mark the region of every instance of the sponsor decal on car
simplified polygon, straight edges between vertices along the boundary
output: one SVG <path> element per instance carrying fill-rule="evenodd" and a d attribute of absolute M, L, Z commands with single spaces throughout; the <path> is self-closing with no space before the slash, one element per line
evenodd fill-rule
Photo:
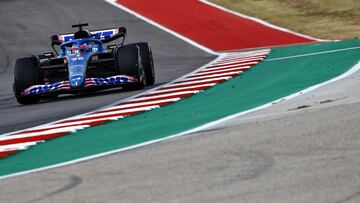
<path fill-rule="evenodd" d="M 134 83 L 139 81 L 135 78 L 131 76 L 121 75 L 115 75 L 117 76 L 113 76 L 105 78 L 86 78 L 85 81 L 85 88 L 88 87 L 111 85 L 117 85 L 129 83 Z M 54 83 L 50 84 L 40 85 L 35 85 L 25 89 L 22 95 L 29 95 L 42 94 L 55 91 L 64 90 L 69 90 L 71 89 L 69 83 L 69 81 L 62 81 Z"/>
<path fill-rule="evenodd" d="M 39 94 L 48 92 L 56 90 L 57 90 L 66 82 L 56 82 L 58 83 L 54 83 L 45 85 L 40 85 L 32 86 L 28 88 L 24 91 L 24 95 L 26 95 Z"/>
<path fill-rule="evenodd" d="M 71 73 L 71 75 L 82 75 L 85 70 L 84 67 L 84 65 L 72 65 L 69 69 L 69 70 Z"/>
<path fill-rule="evenodd" d="M 84 60 L 84 57 L 80 57 L 82 56 L 78 57 L 75 57 L 71 58 L 71 62 L 72 61 Z"/>
<path fill-rule="evenodd" d="M 114 76 L 116 77 L 100 78 L 93 78 L 94 82 L 98 85 L 114 85 L 123 83 L 127 83 L 129 81 L 129 77 L 127 76 Z"/>

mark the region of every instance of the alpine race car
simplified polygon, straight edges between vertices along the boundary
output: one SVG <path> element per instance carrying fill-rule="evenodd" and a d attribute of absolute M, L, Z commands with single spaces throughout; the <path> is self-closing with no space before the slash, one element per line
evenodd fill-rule
<path fill-rule="evenodd" d="M 143 42 L 124 45 L 124 41 L 126 36 L 126 28 L 122 27 L 91 31 L 88 31 L 82 28 L 89 25 L 80 23 L 72 26 L 79 29 L 74 33 L 53 35 L 51 38 L 51 44 L 54 51 L 39 55 L 31 55 L 27 57 L 17 59 L 15 63 L 13 88 L 17 101 L 21 104 L 32 104 L 37 103 L 44 98 L 53 98 L 63 93 L 68 93 L 79 94 L 83 92 L 92 92 L 115 87 L 120 87 L 131 90 L 142 89 L 146 85 L 153 85 L 155 81 L 155 76 L 152 53 L 148 43 Z M 105 43 L 113 42 L 105 47 Z"/>

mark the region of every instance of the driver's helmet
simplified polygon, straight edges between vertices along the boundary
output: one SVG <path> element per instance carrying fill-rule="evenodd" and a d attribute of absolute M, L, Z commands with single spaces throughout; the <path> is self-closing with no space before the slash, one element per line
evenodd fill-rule
<path fill-rule="evenodd" d="M 80 30 L 74 33 L 74 37 L 75 39 L 88 38 L 90 37 L 90 32 L 86 30 Z"/>
<path fill-rule="evenodd" d="M 80 51 L 83 52 L 87 52 L 89 49 L 89 45 L 86 43 L 82 43 L 80 46 Z"/>

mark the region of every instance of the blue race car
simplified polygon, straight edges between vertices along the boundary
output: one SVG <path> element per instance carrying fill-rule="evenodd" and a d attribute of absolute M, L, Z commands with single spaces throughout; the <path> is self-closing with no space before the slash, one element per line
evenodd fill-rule
<path fill-rule="evenodd" d="M 14 82 L 13 87 L 16 99 L 21 104 L 31 104 L 38 103 L 41 99 L 57 97 L 60 93 L 70 93 L 77 94 L 85 92 L 92 92 L 115 87 L 121 87 L 125 89 L 133 90 L 142 89 L 146 85 L 153 85 L 155 81 L 155 76 L 152 53 L 148 43 L 144 42 L 124 45 L 126 33 L 126 29 L 121 27 L 92 31 L 83 30 L 83 27 L 89 25 L 80 23 L 72 26 L 79 29 L 76 33 L 52 35 L 51 40 L 51 44 L 55 52 L 53 52 L 16 59 L 14 71 Z M 108 42 L 114 42 L 110 45 L 104 47 Z"/>

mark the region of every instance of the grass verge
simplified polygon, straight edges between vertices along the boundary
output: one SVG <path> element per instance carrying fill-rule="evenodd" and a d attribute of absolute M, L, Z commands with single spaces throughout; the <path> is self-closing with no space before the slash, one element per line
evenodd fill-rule
<path fill-rule="evenodd" d="M 262 19 L 276 25 L 288 28 L 294 31 L 309 35 L 315 37 L 325 39 L 348 39 L 360 37 L 360 28 L 359 24 L 360 20 L 360 0 L 277 0 L 209 0 L 212 2 L 235 11 Z"/>

